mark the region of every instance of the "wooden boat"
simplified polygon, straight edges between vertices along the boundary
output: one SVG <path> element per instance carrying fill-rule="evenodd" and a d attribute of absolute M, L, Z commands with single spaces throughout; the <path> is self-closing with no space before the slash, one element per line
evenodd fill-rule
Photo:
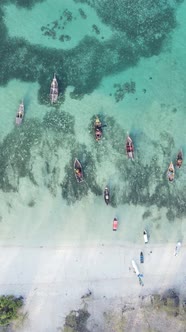
<path fill-rule="evenodd" d="M 78 183 L 79 183 L 83 182 L 84 178 L 83 177 L 83 173 L 81 164 L 77 158 L 76 158 L 74 162 L 74 170 L 76 179 Z"/>
<path fill-rule="evenodd" d="M 116 231 L 118 227 L 118 222 L 117 218 L 114 218 L 113 223 L 113 231 Z"/>
<path fill-rule="evenodd" d="M 57 102 L 58 96 L 58 83 L 55 75 L 54 73 L 54 77 L 51 84 L 50 93 L 50 97 L 51 103 L 53 103 Z"/>
<path fill-rule="evenodd" d="M 22 101 L 19 106 L 18 112 L 16 114 L 16 124 L 19 125 L 22 123 L 24 116 L 24 105 L 23 101 Z"/>
<path fill-rule="evenodd" d="M 95 131 L 95 137 L 96 141 L 99 141 L 101 139 L 102 135 L 102 124 L 99 118 L 98 117 L 97 115 L 94 125 Z"/>
<path fill-rule="evenodd" d="M 143 252 L 140 252 L 140 263 L 144 263 L 144 257 Z"/>
<path fill-rule="evenodd" d="M 144 239 L 144 243 L 147 244 L 148 242 L 148 235 L 146 230 L 144 230 L 143 233 Z"/>
<path fill-rule="evenodd" d="M 105 187 L 104 194 L 104 199 L 106 204 L 108 205 L 108 204 L 110 200 L 110 196 L 108 187 Z"/>
<path fill-rule="evenodd" d="M 134 147 L 132 139 L 131 140 L 130 136 L 127 136 L 126 143 L 126 151 L 128 158 L 133 160 L 134 158 Z"/>
<path fill-rule="evenodd" d="M 175 172 L 173 163 L 171 162 L 168 169 L 167 174 L 168 180 L 171 182 L 174 180 Z"/>
<path fill-rule="evenodd" d="M 178 153 L 176 161 L 176 167 L 179 168 L 182 166 L 183 158 L 183 153 L 181 149 Z"/>

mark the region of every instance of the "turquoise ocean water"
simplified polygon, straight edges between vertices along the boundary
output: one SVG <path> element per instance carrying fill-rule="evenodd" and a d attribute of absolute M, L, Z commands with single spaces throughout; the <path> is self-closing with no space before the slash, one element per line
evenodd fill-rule
<path fill-rule="evenodd" d="M 186 3 L 182 1 L 169 1 L 85 0 L 8 1 L 2 0 L 0 7 L 1 20 L 0 79 L 0 105 L 1 110 L 0 133 L 0 244 L 60 245 L 72 243 L 114 243 L 143 242 L 142 234 L 144 226 L 150 234 L 152 243 L 158 242 L 184 240 L 186 209 L 186 169 L 185 162 L 180 170 L 176 170 L 174 183 L 168 183 L 166 176 L 167 168 L 171 161 L 175 162 L 180 147 L 186 155 L 186 125 L 185 118 L 186 106 L 185 79 L 186 65 Z M 58 80 L 60 93 L 57 105 L 51 106 L 49 98 L 50 82 L 55 72 Z M 73 162 L 75 157 L 79 158 L 83 166 L 85 181 L 79 186 L 74 177 Z M 135 162 L 128 160 L 125 154 L 125 140 L 128 131 L 135 144 Z M 100 116 L 101 121 L 106 125 L 103 129 L 103 140 L 95 143 L 93 126 L 96 114 Z M 15 127 L 15 115 L 22 98 L 25 104 L 25 118 L 21 127 Z M 111 206 L 106 206 L 103 197 L 103 189 L 109 184 L 111 195 Z M 112 233 L 112 221 L 115 216 L 119 219 L 119 228 L 117 234 Z"/>

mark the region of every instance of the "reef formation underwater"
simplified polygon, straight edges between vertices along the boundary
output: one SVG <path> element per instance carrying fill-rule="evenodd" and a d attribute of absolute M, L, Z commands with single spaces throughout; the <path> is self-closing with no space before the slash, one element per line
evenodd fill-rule
<path fill-rule="evenodd" d="M 0 57 L 0 85 L 4 85 L 13 78 L 20 79 L 24 81 L 38 81 L 41 87 L 40 92 L 40 102 L 45 102 L 46 96 L 46 85 L 50 80 L 52 72 L 60 72 L 61 80 L 59 83 L 61 92 L 69 85 L 73 86 L 76 94 L 84 94 L 92 92 L 100 83 L 101 79 L 109 74 L 115 73 L 137 64 L 141 57 L 148 57 L 159 54 L 167 37 L 176 26 L 176 10 L 178 5 L 178 1 L 149 1 L 147 6 L 146 1 L 138 0 L 133 1 L 123 0 L 118 0 L 114 2 L 109 0 L 98 1 L 74 0 L 77 3 L 86 3 L 94 8 L 102 21 L 112 28 L 113 32 L 112 36 L 109 40 L 100 42 L 94 37 L 85 36 L 75 48 L 68 50 L 59 50 L 33 45 L 20 38 L 9 38 L 7 30 L 4 21 L 4 16 L 3 5 L 10 3 L 25 7 L 29 9 L 39 1 L 32 0 L 28 1 L 20 0 L 2 0 L 0 7 L 0 28 L 1 32 L 0 39 L 1 44 Z"/>
<path fill-rule="evenodd" d="M 34 170 L 34 165 L 38 157 L 42 159 L 42 171 L 45 176 L 44 184 L 55 195 L 57 188 L 61 187 L 63 199 L 69 204 L 73 204 L 78 200 L 87 195 L 89 191 L 97 195 L 102 195 L 104 180 L 98 181 L 96 174 L 97 170 L 101 167 L 105 157 L 112 163 L 117 171 L 120 182 L 117 187 L 113 183 L 111 193 L 111 201 L 113 206 L 120 204 L 139 204 L 147 207 L 154 205 L 167 208 L 167 216 L 170 221 L 186 215 L 186 199 L 184 193 L 184 185 L 180 186 L 184 176 L 181 172 L 174 186 L 170 186 L 166 178 L 166 173 L 162 174 L 162 164 L 167 163 L 174 147 L 174 138 L 165 132 L 161 133 L 162 137 L 160 145 L 148 138 L 150 144 L 154 145 L 154 153 L 149 163 L 144 163 L 142 147 L 137 146 L 137 157 L 134 164 L 129 163 L 124 154 L 124 144 L 126 133 L 114 118 L 104 115 L 104 120 L 107 124 L 103 139 L 98 146 L 93 139 L 91 146 L 81 144 L 76 140 L 74 126 L 75 118 L 66 112 L 59 109 L 50 116 L 50 109 L 46 114 L 43 121 L 36 119 L 30 122 L 26 119 L 22 128 L 16 128 L 4 138 L 0 145 L 0 189 L 6 192 L 19 190 L 19 178 L 28 176 L 36 187 L 40 183 Z M 91 92 L 99 85 L 102 78 L 110 74 L 115 73 L 137 64 L 141 57 L 148 57 L 159 54 L 167 37 L 176 26 L 175 14 L 179 1 L 149 1 L 137 0 L 132 2 L 127 0 L 118 0 L 114 2 L 109 0 L 73 0 L 77 3 L 85 3 L 93 7 L 102 21 L 113 28 L 113 36 L 107 41 L 100 42 L 95 38 L 85 36 L 76 47 L 70 50 L 59 50 L 33 45 L 20 38 L 10 38 L 4 22 L 3 4 L 11 3 L 31 9 L 38 1 L 2 0 L 0 7 L 0 41 L 1 45 L 0 54 L 0 85 L 5 86 L 10 80 L 15 78 L 23 81 L 36 82 L 40 83 L 39 102 L 48 105 L 48 86 L 53 72 L 59 72 L 62 78 L 59 82 L 60 91 L 64 92 L 67 86 L 74 86 L 73 96 L 79 97 Z M 85 177 L 85 182 L 78 187 L 74 175 L 73 164 L 74 155 L 78 155 L 83 165 Z M 64 174 L 60 176 L 59 150 L 68 155 L 69 160 L 64 169 Z M 93 121 L 91 117 L 89 126 L 90 136 Z M 136 12 L 141 13 L 136 17 Z M 55 165 L 51 160 L 55 159 Z M 133 141 L 137 141 L 136 136 Z"/>

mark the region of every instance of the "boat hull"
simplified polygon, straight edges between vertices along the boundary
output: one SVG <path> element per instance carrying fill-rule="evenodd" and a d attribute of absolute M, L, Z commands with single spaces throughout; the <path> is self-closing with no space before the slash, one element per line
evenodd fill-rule
<path fill-rule="evenodd" d="M 178 242 L 176 245 L 175 252 L 174 250 L 174 255 L 177 256 L 181 248 L 181 242 Z"/>
<path fill-rule="evenodd" d="M 104 199 L 106 204 L 108 205 L 110 200 L 110 196 L 108 187 L 106 187 L 104 191 Z"/>
<path fill-rule="evenodd" d="M 118 222 L 117 218 L 114 218 L 113 223 L 113 231 L 117 231 L 118 226 Z"/>
<path fill-rule="evenodd" d="M 141 264 L 144 263 L 144 256 L 142 251 L 140 254 L 140 262 Z"/>
<path fill-rule="evenodd" d="M 56 78 L 54 74 L 54 77 L 51 84 L 50 91 L 50 97 L 51 103 L 56 103 L 58 98 L 58 83 Z"/>
<path fill-rule="evenodd" d="M 129 135 L 126 140 L 126 153 L 128 157 L 128 159 L 130 159 L 134 160 L 134 147 L 132 139 L 131 139 Z"/>
<path fill-rule="evenodd" d="M 99 141 L 102 137 L 102 124 L 98 117 L 97 117 L 94 124 L 95 133 L 95 137 L 96 141 Z"/>
<path fill-rule="evenodd" d="M 24 106 L 23 102 L 22 102 L 19 107 L 18 111 L 16 115 L 16 119 L 15 121 L 16 125 L 21 125 L 24 117 Z"/>
<path fill-rule="evenodd" d="M 171 162 L 168 169 L 167 173 L 167 177 L 169 181 L 169 182 L 173 182 L 174 180 L 175 172 L 173 163 Z"/>
<path fill-rule="evenodd" d="M 176 161 L 176 166 L 177 168 L 181 168 L 183 161 L 183 153 L 181 149 L 178 153 Z"/>
<path fill-rule="evenodd" d="M 143 235 L 144 239 L 144 243 L 147 244 L 148 242 L 148 235 L 146 230 L 144 230 Z"/>
<path fill-rule="evenodd" d="M 140 276 L 140 273 L 136 263 L 133 259 L 132 261 L 132 265 L 135 272 L 137 276 Z"/>
<path fill-rule="evenodd" d="M 74 162 L 74 167 L 75 177 L 78 183 L 80 183 L 84 181 L 83 173 L 82 168 L 82 166 L 79 160 L 76 158 Z"/>

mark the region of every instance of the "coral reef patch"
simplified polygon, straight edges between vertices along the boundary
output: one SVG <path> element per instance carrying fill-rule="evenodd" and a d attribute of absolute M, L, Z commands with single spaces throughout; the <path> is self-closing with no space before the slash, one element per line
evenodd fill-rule
<path fill-rule="evenodd" d="M 44 95 L 39 100 L 44 103 L 46 98 L 43 91 L 48 91 L 48 86 L 46 90 L 46 82 L 50 82 L 51 78 L 51 73 L 56 72 L 62 77 L 61 88 L 63 92 L 68 85 L 75 87 L 75 94 L 83 94 L 92 92 L 100 83 L 101 79 L 106 75 L 118 72 L 132 66 L 136 65 L 140 58 L 145 56 L 148 57 L 160 53 L 166 38 L 175 27 L 176 23 L 175 15 L 178 3 L 158 0 L 149 2 L 147 7 L 146 1 L 136 0 L 129 3 L 128 0 L 120 0 L 113 2 L 112 0 L 94 1 L 89 0 L 81 1 L 74 1 L 85 3 L 93 7 L 103 22 L 113 29 L 113 34 L 111 38 L 104 42 L 92 37 L 85 36 L 76 47 L 67 51 L 45 48 L 29 44 L 28 42 L 19 38 L 9 38 L 4 21 L 3 8 L 2 1 L 0 6 L 1 16 L 0 21 L 1 35 L 0 39 L 1 43 L 0 58 L 0 84 L 4 86 L 10 79 L 15 78 L 25 81 L 38 81 L 41 87 L 40 95 Z M 65 24 L 68 24 L 74 19 L 67 7 L 62 16 L 58 18 L 47 26 L 41 28 L 44 34 L 51 38 L 59 38 L 63 42 L 69 41 L 72 37 L 65 33 L 61 33 Z M 22 0 L 18 1 L 12 0 L 11 2 L 29 8 L 34 5 L 37 1 L 28 1 Z M 96 35 L 100 33 L 99 27 L 93 23 L 93 29 Z M 85 19 L 85 14 L 80 10 L 79 15 Z M 3 0 L 3 4 L 8 3 L 7 1 Z"/>
<path fill-rule="evenodd" d="M 128 92 L 129 95 L 130 93 L 134 94 L 136 91 L 136 86 L 135 82 L 131 81 L 129 82 L 127 82 L 122 84 L 118 83 L 114 84 L 115 91 L 114 95 L 116 103 L 117 102 L 122 101 L 125 96 Z"/>

